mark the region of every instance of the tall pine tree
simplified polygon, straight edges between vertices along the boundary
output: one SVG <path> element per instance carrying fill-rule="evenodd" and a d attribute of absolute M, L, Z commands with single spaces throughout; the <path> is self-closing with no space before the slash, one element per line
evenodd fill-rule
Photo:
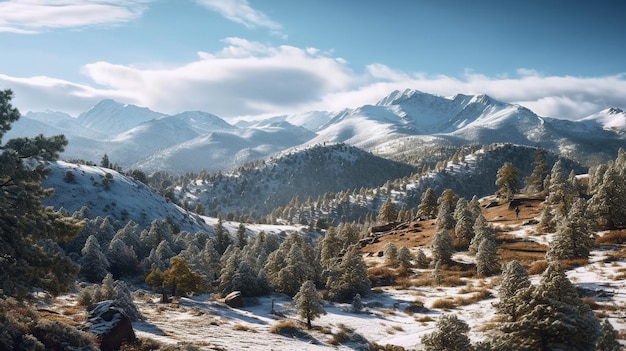
<path fill-rule="evenodd" d="M 39 135 L 33 138 L 20 138 L 1 143 L 3 137 L 20 115 L 19 111 L 11 105 L 13 94 L 11 90 L 0 90 L 0 213 L 0 296 L 12 296 L 20 298 L 29 296 L 34 289 L 43 289 L 54 295 L 70 290 L 79 268 L 66 256 L 58 252 L 49 251 L 44 243 L 47 239 L 57 243 L 67 241 L 76 236 L 80 229 L 76 221 L 48 208 L 44 208 L 40 202 L 52 192 L 42 188 L 42 181 L 51 170 L 42 164 L 31 163 L 28 167 L 23 161 L 55 161 L 68 143 L 63 136 L 46 137 Z"/>

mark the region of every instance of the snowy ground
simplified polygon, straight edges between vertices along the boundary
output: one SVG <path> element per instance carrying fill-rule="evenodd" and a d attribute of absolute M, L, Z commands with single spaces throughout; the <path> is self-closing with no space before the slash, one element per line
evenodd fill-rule
<path fill-rule="evenodd" d="M 234 309 L 207 295 L 182 299 L 176 304 L 159 304 L 159 296 L 146 292 L 144 296 L 137 298 L 137 302 L 147 321 L 133 324 L 139 337 L 155 339 L 165 343 L 188 342 L 207 350 L 323 350 L 327 349 L 348 350 L 360 349 L 363 344 L 347 342 L 336 345 L 332 342 L 340 332 L 346 326 L 370 341 L 381 345 L 392 344 L 415 350 L 421 349 L 420 341 L 422 336 L 433 331 L 436 320 L 441 314 L 453 313 L 468 323 L 471 328 L 470 336 L 474 342 L 484 338 L 494 315 L 494 297 L 446 310 L 430 308 L 435 300 L 469 298 L 485 287 L 496 297 L 498 278 L 469 280 L 470 285 L 450 287 L 417 286 L 401 290 L 391 288 L 377 289 L 362 300 L 367 307 L 360 313 L 355 313 L 349 304 L 325 303 L 326 314 L 313 321 L 314 330 L 302 330 L 309 335 L 285 336 L 269 333 L 270 328 L 282 319 L 300 321 L 289 298 L 280 294 L 247 301 L 246 308 Z M 606 251 L 593 251 L 590 265 L 571 270 L 567 273 L 571 281 L 580 287 L 598 292 L 594 300 L 603 307 L 599 313 L 608 318 L 622 337 L 626 332 L 626 280 L 615 278 L 626 273 L 626 261 L 603 263 Z M 423 313 L 411 313 L 404 310 L 414 304 L 417 300 L 428 310 Z M 276 310 L 285 316 L 280 317 L 270 314 L 273 300 Z"/>

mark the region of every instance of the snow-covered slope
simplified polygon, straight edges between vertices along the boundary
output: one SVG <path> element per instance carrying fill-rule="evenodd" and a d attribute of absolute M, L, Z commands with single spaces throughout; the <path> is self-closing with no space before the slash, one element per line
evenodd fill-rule
<path fill-rule="evenodd" d="M 83 113 L 78 116 L 78 122 L 85 127 L 96 130 L 109 136 L 113 136 L 130 129 L 140 124 L 140 123 L 165 116 L 163 114 L 149 110 L 150 109 L 128 104 L 122 104 L 112 100 L 108 99 L 100 102 L 94 106 L 88 111 Z"/>
<path fill-rule="evenodd" d="M 160 220 L 169 217 L 183 229 L 193 233 L 201 230 L 209 233 L 213 230 L 197 215 L 189 212 L 168 201 L 144 184 L 110 169 L 69 163 L 59 161 L 46 163 L 51 169 L 49 176 L 43 181 L 43 188 L 54 188 L 54 195 L 44 200 L 44 205 L 51 205 L 57 210 L 63 208 L 71 214 L 86 206 L 88 218 L 111 216 L 115 220 L 119 220 L 123 225 L 131 219 L 144 228 L 156 219 Z"/>
<path fill-rule="evenodd" d="M 597 113 L 584 118 L 579 121 L 586 122 L 595 122 L 601 125 L 604 129 L 611 130 L 616 130 L 622 132 L 622 133 L 626 131 L 626 112 L 620 109 L 616 108 L 608 108 Z"/>
<path fill-rule="evenodd" d="M 280 122 L 262 126 L 239 130 L 212 132 L 154 153 L 149 157 L 134 166 L 148 171 L 167 170 L 174 173 L 193 172 L 204 170 L 215 172 L 222 170 L 229 170 L 248 162 L 268 157 L 273 154 L 293 146 L 299 145 L 310 139 L 314 134 L 303 128 L 294 126 L 286 122 Z"/>

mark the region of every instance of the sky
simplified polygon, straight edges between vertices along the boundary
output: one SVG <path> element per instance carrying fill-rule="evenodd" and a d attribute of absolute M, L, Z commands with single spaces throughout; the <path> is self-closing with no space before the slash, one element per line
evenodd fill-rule
<path fill-rule="evenodd" d="M 525 106 L 542 116 L 577 119 L 610 107 L 626 109 L 626 2 L 615 0 L 583 1 L 540 0 L 437 0 L 386 0 L 71 0 L 0 0 L 0 89 L 11 89 L 15 92 L 13 103 L 21 112 L 53 110 L 76 116 L 106 98 L 170 114 L 196 110 L 213 113 L 227 120 L 325 110 L 335 111 L 374 103 L 395 90 L 414 89 L 437 95 L 487 94 L 499 100 Z"/>

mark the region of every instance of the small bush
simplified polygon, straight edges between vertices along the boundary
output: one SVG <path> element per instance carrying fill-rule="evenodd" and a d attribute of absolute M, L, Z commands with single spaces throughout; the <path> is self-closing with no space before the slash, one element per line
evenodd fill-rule
<path fill-rule="evenodd" d="M 233 326 L 233 330 L 242 331 L 246 331 L 255 333 L 259 332 L 254 328 L 243 324 L 238 323 Z"/>
<path fill-rule="evenodd" d="M 284 335 L 294 335 L 298 333 L 302 333 L 302 327 L 298 322 L 289 320 L 281 320 L 271 326 L 269 330 L 270 333 Z"/>
<path fill-rule="evenodd" d="M 437 309 L 448 310 L 453 309 L 457 307 L 454 300 L 448 298 L 444 298 L 442 299 L 438 299 L 436 300 L 432 303 L 431 308 Z"/>

